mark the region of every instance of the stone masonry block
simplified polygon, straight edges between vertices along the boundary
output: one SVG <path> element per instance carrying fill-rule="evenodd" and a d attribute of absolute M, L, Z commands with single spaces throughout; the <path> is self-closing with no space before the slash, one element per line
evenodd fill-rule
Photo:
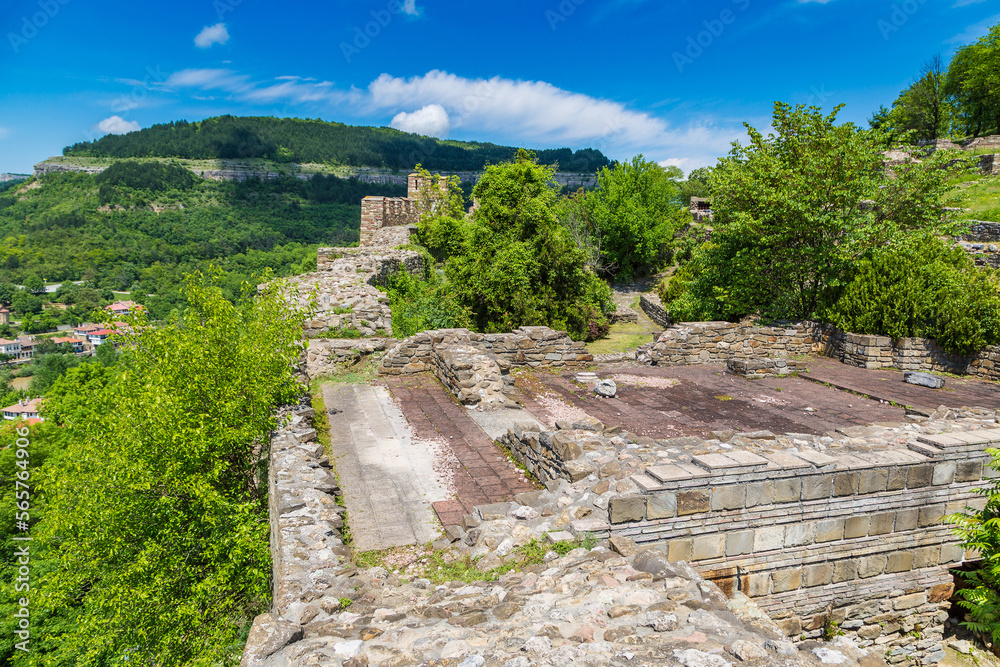
<path fill-rule="evenodd" d="M 859 493 L 864 494 L 879 493 L 886 490 L 888 479 L 888 470 L 884 468 L 877 468 L 875 469 L 860 471 L 859 488 Z"/>
<path fill-rule="evenodd" d="M 982 478 L 983 464 L 981 460 L 974 460 L 972 461 L 965 461 L 957 462 L 955 476 L 955 482 L 977 481 Z"/>
<path fill-rule="evenodd" d="M 778 593 L 798 589 L 802 581 L 802 569 L 797 567 L 776 570 L 771 574 L 772 582 L 772 593 Z"/>
<path fill-rule="evenodd" d="M 933 473 L 933 466 L 930 464 L 921 464 L 909 467 L 907 482 L 907 488 L 919 488 L 927 486 L 931 484 Z"/>
<path fill-rule="evenodd" d="M 690 561 L 692 557 L 693 539 L 677 539 L 669 541 L 667 551 L 667 558 L 669 562 Z"/>
<path fill-rule="evenodd" d="M 826 542 L 839 540 L 843 539 L 845 530 L 845 519 L 830 519 L 817 522 L 816 542 Z"/>
<path fill-rule="evenodd" d="M 860 473 L 856 472 L 837 473 L 834 477 L 834 496 L 847 496 L 857 494 L 860 480 Z"/>
<path fill-rule="evenodd" d="M 610 499 L 609 512 L 611 523 L 616 524 L 643 520 L 646 507 L 646 501 L 644 496 L 638 494 L 621 496 Z"/>
<path fill-rule="evenodd" d="M 877 514 L 871 516 L 869 532 L 871 536 L 891 533 L 893 530 L 895 512 L 886 512 Z"/>
<path fill-rule="evenodd" d="M 858 559 L 847 559 L 834 562 L 833 583 L 855 580 L 858 576 L 859 563 Z"/>
<path fill-rule="evenodd" d="M 754 531 L 749 530 L 726 534 L 726 556 L 733 556 L 749 554 L 753 552 Z"/>
<path fill-rule="evenodd" d="M 775 480 L 772 486 L 772 498 L 774 503 L 798 502 L 801 498 L 802 494 L 802 483 L 800 479 L 795 477 Z"/>
<path fill-rule="evenodd" d="M 744 580 L 745 585 L 740 587 L 745 589 L 746 594 L 750 597 L 761 597 L 770 594 L 771 590 L 771 578 L 770 573 L 764 572 L 758 572 L 747 575 Z"/>
<path fill-rule="evenodd" d="M 913 552 L 907 551 L 902 552 L 895 552 L 889 555 L 886 570 L 887 573 L 907 572 L 913 569 L 914 556 Z"/>
<path fill-rule="evenodd" d="M 710 491 L 699 489 L 697 490 L 682 491 L 677 493 L 677 515 L 681 516 L 711 511 L 711 506 Z"/>
<path fill-rule="evenodd" d="M 917 569 L 939 565 L 940 545 L 932 545 L 918 548 L 913 551 L 914 557 L 913 564 L 913 568 Z"/>
<path fill-rule="evenodd" d="M 960 544 L 952 543 L 952 544 L 941 545 L 939 560 L 940 564 L 947 564 L 960 562 L 965 559 L 965 553 Z"/>
<path fill-rule="evenodd" d="M 784 542 L 786 547 L 804 546 L 815 543 L 816 533 L 816 522 L 807 522 L 805 523 L 799 523 L 786 526 Z"/>
<path fill-rule="evenodd" d="M 884 572 L 887 562 L 887 557 L 884 555 L 875 555 L 860 558 L 858 570 L 858 576 L 861 578 L 868 578 L 876 576 Z"/>
<path fill-rule="evenodd" d="M 818 475 L 806 477 L 802 481 L 802 500 L 811 500 L 825 498 L 829 498 L 832 492 L 833 485 L 831 475 Z"/>
<path fill-rule="evenodd" d="M 899 532 L 909 530 L 915 530 L 918 526 L 919 511 L 916 507 L 912 509 L 902 510 L 896 512 L 895 526 L 894 528 L 895 532 Z"/>
<path fill-rule="evenodd" d="M 827 585 L 833 581 L 834 565 L 828 562 L 805 566 L 803 569 L 803 587 L 811 587 Z"/>
<path fill-rule="evenodd" d="M 887 491 L 901 490 L 906 487 L 907 475 L 908 470 L 904 467 L 897 467 L 889 470 L 888 475 L 886 489 Z"/>
<path fill-rule="evenodd" d="M 845 530 L 844 539 L 852 539 L 867 536 L 871 517 L 865 516 L 854 516 L 845 520 Z"/>
<path fill-rule="evenodd" d="M 781 526 L 772 526 L 770 527 L 759 528 L 754 531 L 753 549 L 755 553 L 770 551 L 780 549 L 784 546 L 784 539 L 785 529 Z"/>
<path fill-rule="evenodd" d="M 744 485 L 726 485 L 712 488 L 711 509 L 716 511 L 721 510 L 725 510 L 740 509 L 744 507 L 746 502 L 746 489 Z"/>
<path fill-rule="evenodd" d="M 919 527 L 926 527 L 940 523 L 945 514 L 945 508 L 944 504 L 934 504 L 919 508 L 918 523 Z"/>
<path fill-rule="evenodd" d="M 932 482 L 933 485 L 949 485 L 953 483 L 955 479 L 956 465 L 954 461 L 938 463 L 934 467 Z"/>
<path fill-rule="evenodd" d="M 907 595 L 905 595 L 895 599 L 893 605 L 894 609 L 898 611 L 918 607 L 927 603 L 927 592 L 920 592 Z"/>
<path fill-rule="evenodd" d="M 649 520 L 675 517 L 677 510 L 677 502 L 676 495 L 671 492 L 660 492 L 649 495 L 647 499 L 646 515 Z"/>
<path fill-rule="evenodd" d="M 761 505 L 767 505 L 772 503 L 772 483 L 768 481 L 766 482 L 752 483 L 746 484 L 746 508 L 755 507 Z"/>
<path fill-rule="evenodd" d="M 693 561 L 722 557 L 725 553 L 726 539 L 724 534 L 718 533 L 698 536 L 693 539 L 692 556 Z"/>

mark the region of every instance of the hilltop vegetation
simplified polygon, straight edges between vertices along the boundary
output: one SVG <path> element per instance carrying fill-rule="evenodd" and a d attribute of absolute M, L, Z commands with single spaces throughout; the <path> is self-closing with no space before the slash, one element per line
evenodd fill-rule
<path fill-rule="evenodd" d="M 310 119 L 262 117 L 237 117 L 226 115 L 195 122 L 179 121 L 158 125 L 122 135 L 110 134 L 94 141 L 78 143 L 63 149 L 66 156 L 125 158 L 152 157 L 169 157 L 189 159 L 249 159 L 258 158 L 288 163 L 321 163 L 409 170 L 419 163 L 432 170 L 473 171 L 513 158 L 516 152 L 514 147 L 477 142 L 446 141 L 386 128 L 361 127 Z M 599 150 L 590 149 L 572 150 L 564 148 L 538 151 L 538 158 L 544 164 L 558 164 L 561 171 L 592 173 L 611 163 Z"/>
<path fill-rule="evenodd" d="M 279 276 L 303 272 L 315 267 L 315 248 L 319 245 L 350 245 L 357 242 L 361 197 L 370 194 L 398 196 L 406 189 L 399 186 L 365 184 L 353 179 L 318 176 L 308 182 L 289 177 L 273 181 L 216 182 L 199 178 L 180 166 L 160 163 L 123 161 L 96 176 L 82 173 L 51 174 L 22 189 L 0 193 L 0 283 L 24 284 L 34 278 L 53 283 L 84 280 L 87 288 L 131 292 L 133 300 L 146 303 L 154 319 L 161 319 L 182 302 L 178 291 L 184 274 L 214 265 L 224 270 L 227 294 L 234 295 L 240 281 L 270 266 Z M 37 304 L 28 310 L 38 312 L 41 306 Z"/>

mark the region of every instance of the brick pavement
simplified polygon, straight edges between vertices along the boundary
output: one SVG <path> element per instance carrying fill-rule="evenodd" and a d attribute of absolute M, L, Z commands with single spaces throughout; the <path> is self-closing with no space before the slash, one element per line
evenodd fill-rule
<path fill-rule="evenodd" d="M 828 383 L 836 387 L 856 392 L 878 399 L 912 407 L 918 413 L 929 414 L 942 405 L 952 408 L 965 407 L 1000 408 L 1000 384 L 973 378 L 947 377 L 945 387 L 936 389 L 908 384 L 903 381 L 903 372 L 889 369 L 868 370 L 849 366 L 828 358 L 812 358 L 806 364 L 809 373 L 803 373 L 803 377 L 821 383 Z"/>
<path fill-rule="evenodd" d="M 466 408 L 456 403 L 436 378 L 429 374 L 386 378 L 385 383 L 398 402 L 417 438 L 444 440 L 450 448 L 458 464 L 454 471 L 453 482 L 456 499 L 432 503 L 443 525 L 458 525 L 466 514 L 470 514 L 475 505 L 509 501 L 518 493 L 536 489 L 507 459 L 499 449 L 470 417 Z"/>

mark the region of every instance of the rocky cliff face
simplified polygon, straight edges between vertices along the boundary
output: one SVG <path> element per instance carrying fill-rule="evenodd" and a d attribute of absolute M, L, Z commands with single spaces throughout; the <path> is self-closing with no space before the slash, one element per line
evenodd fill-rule
<path fill-rule="evenodd" d="M 193 172 L 204 178 L 214 180 L 231 180 L 242 181 L 251 178 L 274 180 L 283 175 L 291 175 L 304 180 L 310 180 L 315 174 L 308 171 L 309 165 L 288 164 L 286 169 L 279 171 L 272 170 L 234 160 L 218 160 L 212 168 L 191 167 Z M 406 186 L 408 173 L 369 167 L 343 167 L 336 170 L 336 175 L 345 178 L 355 177 L 363 182 L 377 184 L 394 184 Z M 116 160 L 110 159 L 99 165 L 86 165 L 73 162 L 72 159 L 53 158 L 36 164 L 34 168 L 34 176 L 39 177 L 52 173 L 69 172 L 99 173 Z M 592 174 L 568 172 L 557 172 L 553 180 L 560 186 L 566 186 L 574 188 L 596 186 L 596 176 Z M 445 176 L 457 175 L 462 182 L 476 182 L 483 172 L 461 171 L 459 172 L 438 172 Z"/>

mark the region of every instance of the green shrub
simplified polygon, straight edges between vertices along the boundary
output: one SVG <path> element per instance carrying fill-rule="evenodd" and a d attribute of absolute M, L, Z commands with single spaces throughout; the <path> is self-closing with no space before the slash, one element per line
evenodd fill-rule
<path fill-rule="evenodd" d="M 870 259 L 861 262 L 854 278 L 846 287 L 837 303 L 825 314 L 825 318 L 841 329 L 855 333 L 885 335 L 895 338 L 912 337 L 931 338 L 949 352 L 966 355 L 1000 341 L 1000 292 L 994 276 L 976 268 L 965 252 L 931 236 L 917 236 L 895 245 L 875 251 Z"/>
<path fill-rule="evenodd" d="M 392 332 L 394 337 L 401 339 L 411 336 L 421 331 L 446 328 L 468 327 L 469 319 L 466 310 L 459 304 L 438 273 L 428 270 L 427 280 L 422 280 L 404 271 L 400 271 L 389 278 L 388 291 L 392 313 Z"/>

